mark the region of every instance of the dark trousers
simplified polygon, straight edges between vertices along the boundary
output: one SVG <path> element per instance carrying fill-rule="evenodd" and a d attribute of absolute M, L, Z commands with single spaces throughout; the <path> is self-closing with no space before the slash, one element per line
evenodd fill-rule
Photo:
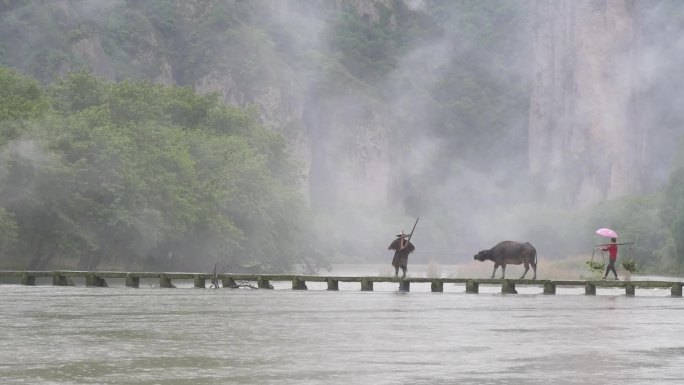
<path fill-rule="evenodd" d="M 614 260 L 610 260 L 605 272 L 604 277 L 608 275 L 609 271 L 612 271 L 615 276 L 616 279 L 617 277 L 617 273 L 615 267 L 615 262 Z"/>

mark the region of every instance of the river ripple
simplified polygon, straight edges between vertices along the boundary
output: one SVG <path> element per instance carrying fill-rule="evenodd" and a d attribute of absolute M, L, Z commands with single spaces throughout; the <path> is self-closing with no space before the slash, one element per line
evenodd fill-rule
<path fill-rule="evenodd" d="M 411 293 L 398 293 L 394 284 L 376 284 L 375 292 L 360 292 L 357 283 L 336 292 L 324 291 L 325 287 L 309 283 L 309 291 L 291 291 L 286 284 L 273 290 L 229 289 L 193 289 L 191 281 L 185 288 L 163 289 L 143 285 L 139 290 L 117 286 L 105 288 L 0 285 L 0 384 L 352 384 L 659 384 L 681 382 L 684 365 L 684 299 L 671 297 L 668 289 L 638 290 L 636 297 L 626 297 L 623 290 L 599 288 L 597 296 L 585 296 L 582 289 L 559 289 L 557 296 L 539 294 L 540 288 L 519 288 L 519 295 L 503 295 L 495 292 L 501 288 L 481 286 L 481 294 L 466 294 L 462 285 L 445 285 L 445 293 L 432 293 L 422 285 L 412 285 Z"/>

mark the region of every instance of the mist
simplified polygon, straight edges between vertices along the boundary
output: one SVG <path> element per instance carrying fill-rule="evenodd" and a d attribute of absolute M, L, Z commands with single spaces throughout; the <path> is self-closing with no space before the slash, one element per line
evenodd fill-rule
<path fill-rule="evenodd" d="M 91 0 L 59 2 L 44 8 L 31 3 L 2 19 L 0 33 L 8 39 L 0 51 L 1 64 L 17 67 L 48 85 L 73 70 L 84 69 L 117 82 L 129 78 L 192 88 L 200 94 L 217 94 L 225 103 L 249 110 L 263 127 L 282 136 L 300 168 L 294 170 L 311 219 L 301 247 L 334 263 L 391 262 L 387 247 L 399 231 L 407 232 L 420 217 L 412 242 L 417 248 L 409 263 L 461 264 L 471 262 L 474 254 L 503 240 L 530 241 L 542 258 L 554 259 L 591 253 L 597 227 L 622 226 L 627 237 L 647 237 L 633 222 L 646 211 L 652 224 L 665 228 L 654 213 L 680 151 L 684 113 L 679 112 L 683 37 L 680 27 L 684 6 L 675 1 L 451 1 L 313 1 L 193 2 L 187 1 L 136 3 Z M 244 244 L 259 245 L 266 223 L 244 231 Z M 49 34 L 36 21 L 59 15 Z M 644 250 L 662 247 L 662 239 L 644 241 Z M 140 222 L 139 234 L 154 234 L 156 230 Z M 155 249 L 154 236 L 150 236 L 144 248 Z M 51 54 L 49 45 L 57 44 L 63 50 Z M 213 257 L 200 258 L 203 264 L 213 263 Z M 640 212 L 642 199 L 650 202 Z"/>
<path fill-rule="evenodd" d="M 415 44 L 398 58 L 394 69 L 369 85 L 382 96 L 378 108 L 370 112 L 372 118 L 366 118 L 369 97 L 364 88 L 355 91 L 352 97 L 334 97 L 323 106 L 319 98 L 311 98 L 317 105 L 304 107 L 323 115 L 325 110 L 350 111 L 335 122 L 344 133 L 366 129 L 352 146 L 368 151 L 366 158 L 356 159 L 335 145 L 350 145 L 343 141 L 335 141 L 325 129 L 326 138 L 319 138 L 322 123 L 314 124 L 312 150 L 314 154 L 309 182 L 314 203 L 319 199 L 316 195 L 320 190 L 325 202 L 321 207 L 341 216 L 339 229 L 361 246 L 354 251 L 367 259 L 381 261 L 385 247 L 400 230 L 409 231 L 414 219 L 420 217 L 414 240 L 418 247 L 413 259 L 422 262 L 435 259 L 445 263 L 459 263 L 471 259 L 476 252 L 504 239 L 520 239 L 528 235 L 519 223 L 510 223 L 507 213 L 517 205 L 527 202 L 530 198 L 527 187 L 526 154 L 527 96 L 518 96 L 516 100 L 502 102 L 498 107 L 508 111 L 507 115 L 478 122 L 467 109 L 481 101 L 496 105 L 497 85 L 516 84 L 516 89 L 529 92 L 531 48 L 530 44 L 531 24 L 525 7 L 502 14 L 513 26 L 504 26 L 509 40 L 483 47 L 477 45 L 478 31 L 464 35 L 472 20 L 459 20 L 457 16 L 461 9 L 456 4 L 441 10 L 442 23 L 422 33 Z M 469 94 L 452 81 L 454 77 L 468 77 L 473 89 L 480 85 L 480 95 Z M 435 22 L 423 3 L 413 3 L 407 12 L 414 18 L 428 17 Z M 365 171 L 345 178 L 345 161 Z M 331 193 L 341 191 L 346 192 L 331 202 Z M 372 135 L 381 138 L 369 143 L 363 137 Z M 507 63 L 495 63 L 508 53 Z M 490 52 L 505 45 L 506 52 Z M 494 14 L 496 6 L 492 3 L 488 6 Z M 320 163 L 334 163 L 330 169 Z M 479 58 L 481 62 L 472 62 L 470 58 Z M 342 119 L 358 121 L 346 123 Z"/>
<path fill-rule="evenodd" d="M 540 253 L 549 259 L 590 252 L 596 240 L 593 227 L 616 223 L 616 218 L 602 217 L 600 202 L 657 191 L 667 179 L 682 131 L 672 108 L 680 97 L 670 85 L 675 63 L 683 62 L 676 55 L 681 38 L 669 39 L 659 26 L 671 17 L 673 3 L 643 4 L 630 8 L 626 2 L 612 1 L 603 7 L 591 8 L 589 2 L 490 3 L 481 1 L 486 26 L 469 24 L 462 16 L 469 2 L 445 4 L 430 1 L 406 3 L 409 10 L 436 20 L 439 28 L 425 33 L 414 46 L 398 58 L 395 68 L 371 85 L 382 97 L 382 107 L 364 120 L 367 95 L 363 89 L 345 97 L 327 98 L 325 107 L 316 96 L 310 109 L 346 111 L 335 123 L 320 124 L 311 130 L 313 155 L 309 182 L 312 201 L 323 200 L 321 207 L 341 215 L 338 228 L 363 247 L 352 250 L 367 259 L 380 261 L 377 251 L 401 230 L 407 230 L 415 217 L 421 218 L 414 240 L 418 246 L 414 259 L 421 262 L 436 259 L 444 263 L 460 263 L 470 260 L 473 254 L 506 239 L 527 241 L 540 246 Z M 583 109 L 559 110 L 555 107 L 547 111 L 550 136 L 542 144 L 543 150 L 531 164 L 531 146 L 539 132 L 530 128 L 531 103 L 541 96 L 532 89 L 545 86 L 538 81 L 540 71 L 549 71 L 544 62 L 580 55 L 596 55 L 575 59 L 575 65 L 595 66 L 589 69 L 575 68 L 570 60 L 549 77 L 570 77 L 554 97 L 561 103 L 592 106 L 605 115 L 594 124 Z M 580 33 L 614 32 L 621 40 L 600 42 L 593 51 L 574 53 L 577 42 L 568 43 L 558 58 L 545 57 L 538 37 L 545 33 L 539 21 L 547 16 L 542 7 L 551 7 L 556 23 L 562 24 L 566 14 L 620 13 L 626 26 L 569 24 L 546 39 L 580 39 Z M 381 136 L 387 147 L 351 166 L 345 141 L 335 141 L 323 126 L 337 124 L 344 132 L 355 132 L 359 124 Z M 469 115 L 467 106 L 490 102 L 499 119 Z M 610 71 L 604 90 L 592 96 L 591 88 L 603 86 L 584 76 L 585 71 Z M 463 84 L 448 83 L 456 68 L 471 77 Z M 348 179 L 337 176 L 356 166 L 374 174 L 373 178 L 358 172 Z M 478 87 L 473 94 L 462 89 L 470 81 Z M 477 40 L 492 30 L 494 36 L 484 44 Z M 444 113 L 453 107 L 458 113 Z M 664 116 L 670 121 L 662 125 Z"/>

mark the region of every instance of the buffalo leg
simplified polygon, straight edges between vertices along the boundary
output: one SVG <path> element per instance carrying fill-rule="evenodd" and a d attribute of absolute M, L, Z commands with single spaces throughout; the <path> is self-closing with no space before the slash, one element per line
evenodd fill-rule
<path fill-rule="evenodd" d="M 520 279 L 524 279 L 525 276 L 529 269 L 529 264 L 528 262 L 524 262 L 524 271 L 521 277 L 520 278 Z"/>
<path fill-rule="evenodd" d="M 493 271 L 491 277 L 491 279 L 494 279 L 495 275 L 495 273 L 499 265 L 495 261 Z"/>
<path fill-rule="evenodd" d="M 530 263 L 533 269 L 533 279 L 536 279 L 536 269 L 537 265 L 536 261 L 531 261 Z"/>
<path fill-rule="evenodd" d="M 504 279 L 505 278 L 505 274 L 506 264 L 504 264 L 506 263 L 502 264 L 502 275 L 501 279 Z"/>

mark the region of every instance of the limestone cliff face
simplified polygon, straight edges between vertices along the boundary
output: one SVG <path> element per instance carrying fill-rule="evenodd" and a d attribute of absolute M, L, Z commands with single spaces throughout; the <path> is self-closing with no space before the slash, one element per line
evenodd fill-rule
<path fill-rule="evenodd" d="M 372 205 L 385 206 L 388 200 L 388 190 L 390 174 L 386 119 L 380 110 L 365 104 L 366 100 L 360 95 L 351 95 L 333 100 L 321 100 L 313 94 L 308 96 L 304 106 L 302 119 L 310 148 L 311 160 L 308 175 L 309 193 L 312 205 L 317 208 L 330 209 L 340 206 L 361 208 Z"/>
<path fill-rule="evenodd" d="M 109 63 L 108 59 L 104 52 L 98 39 L 90 37 L 92 38 L 86 38 L 73 43 L 72 48 L 72 53 L 83 61 L 93 72 L 110 80 L 114 80 L 115 74 Z"/>
<path fill-rule="evenodd" d="M 301 118 L 310 152 L 307 180 L 309 197 L 313 206 L 318 208 L 329 209 L 336 207 L 356 208 L 362 210 L 366 207 L 383 207 L 388 205 L 391 198 L 390 187 L 393 183 L 389 135 L 388 118 L 386 109 L 374 103 L 358 81 L 350 78 L 348 87 L 341 89 L 333 96 L 319 92 L 320 85 L 315 81 L 307 86 L 305 94 Z M 368 25 L 382 22 L 380 15 L 380 8 L 394 10 L 395 2 L 391 0 L 347 0 L 335 2 L 337 7 L 351 6 Z M 389 23 L 389 28 L 396 28 L 396 20 L 393 15 L 383 22 Z M 325 84 L 324 79 L 318 79 Z"/>
<path fill-rule="evenodd" d="M 68 60 L 60 64 L 59 76 L 63 76 L 70 71 L 83 67 L 102 77 L 112 80 L 119 80 L 121 74 L 117 73 L 111 53 L 107 53 L 103 47 L 103 41 L 96 31 L 103 26 L 93 21 L 92 9 L 96 9 L 106 14 L 106 9 L 102 9 L 93 3 L 88 3 L 86 7 L 81 3 L 64 0 L 59 0 L 46 5 L 53 8 L 53 12 L 60 28 L 70 34 L 71 46 L 70 53 L 77 65 L 72 65 Z M 149 23 L 139 27 L 145 32 L 137 42 L 135 52 L 131 52 L 130 61 L 125 64 L 130 68 L 139 68 L 140 76 L 160 84 L 171 85 L 176 84 L 173 74 L 173 70 L 169 60 L 163 52 L 159 34 Z M 103 5 L 111 7 L 115 6 L 117 2 L 111 2 Z"/>
<path fill-rule="evenodd" d="M 534 83 L 531 97 L 529 121 L 529 166 L 539 193 L 548 201 L 571 207 L 580 207 L 608 199 L 639 191 L 643 173 L 640 160 L 644 144 L 639 138 L 639 127 L 632 108 L 636 95 L 635 26 L 631 0 L 539 0 L 536 4 Z"/>

